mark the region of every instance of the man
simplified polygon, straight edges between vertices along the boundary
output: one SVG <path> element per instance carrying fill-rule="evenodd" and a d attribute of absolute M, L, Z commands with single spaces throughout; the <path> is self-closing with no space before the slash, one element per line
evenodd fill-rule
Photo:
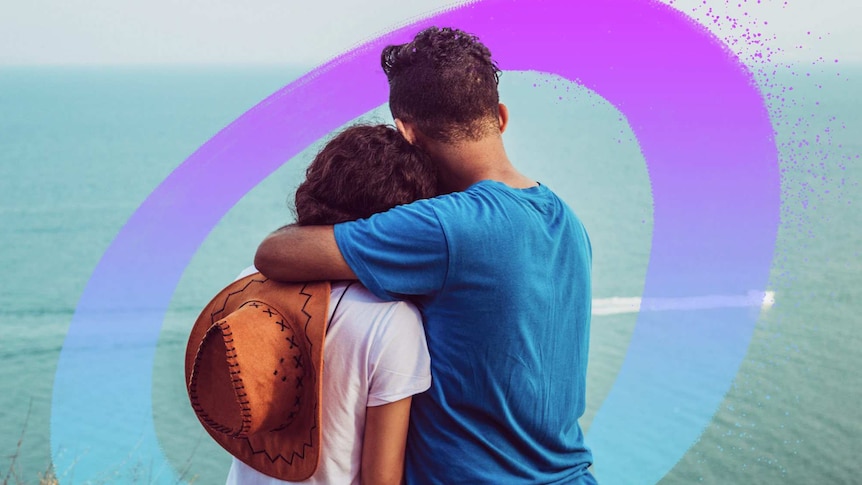
<path fill-rule="evenodd" d="M 381 61 L 390 83 L 390 106 L 397 128 L 408 141 L 427 151 L 438 166 L 442 196 L 401 206 L 363 220 L 330 226 L 284 228 L 269 236 L 259 247 L 255 264 L 269 278 L 288 281 L 316 279 L 358 279 L 379 298 L 412 300 L 423 312 L 432 368 L 432 389 L 414 398 L 407 449 L 406 476 L 409 483 L 595 483 L 587 468 L 593 462 L 577 421 L 584 411 L 591 290 L 590 282 L 591 246 L 583 226 L 566 205 L 546 187 L 520 174 L 507 158 L 501 136 L 508 122 L 508 110 L 499 101 L 497 86 L 499 72 L 487 48 L 474 37 L 459 30 L 431 28 L 419 33 L 411 43 L 384 48 Z"/>

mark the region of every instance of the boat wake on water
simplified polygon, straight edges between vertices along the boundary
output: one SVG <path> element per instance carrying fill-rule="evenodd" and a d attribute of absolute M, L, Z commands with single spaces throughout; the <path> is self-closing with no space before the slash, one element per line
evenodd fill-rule
<path fill-rule="evenodd" d="M 704 309 L 742 307 L 760 307 L 765 310 L 775 305 L 775 291 L 751 291 L 744 295 L 712 295 L 688 297 L 654 297 L 650 298 L 632 297 L 615 297 L 594 299 L 592 303 L 592 315 L 609 315 L 631 313 L 637 313 L 641 311 L 697 310 Z"/>

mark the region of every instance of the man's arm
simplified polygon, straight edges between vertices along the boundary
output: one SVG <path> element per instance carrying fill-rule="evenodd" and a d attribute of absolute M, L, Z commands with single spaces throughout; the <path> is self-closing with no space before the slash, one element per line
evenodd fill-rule
<path fill-rule="evenodd" d="M 428 204 L 432 200 L 422 200 L 410 204 L 402 205 L 370 217 L 331 226 L 288 226 L 273 233 L 262 242 L 255 257 L 255 265 L 264 275 L 278 281 L 293 282 L 323 280 L 358 280 L 377 297 L 386 301 L 430 294 L 444 287 L 449 268 L 448 243 L 435 209 Z"/>
<path fill-rule="evenodd" d="M 397 485 L 401 483 L 403 473 L 405 450 L 412 396 L 391 403 L 367 408 L 361 463 L 361 480 L 363 484 Z"/>
<path fill-rule="evenodd" d="M 332 226 L 304 226 L 288 225 L 270 234 L 259 246 L 254 261 L 255 267 L 265 276 L 274 280 L 288 282 L 324 280 L 356 280 L 356 276 L 344 259 L 336 243 Z"/>

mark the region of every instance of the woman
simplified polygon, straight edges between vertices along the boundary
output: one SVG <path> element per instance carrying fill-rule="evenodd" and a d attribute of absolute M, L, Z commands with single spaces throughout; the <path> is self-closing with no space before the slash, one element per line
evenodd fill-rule
<path fill-rule="evenodd" d="M 356 281 L 331 283 L 328 310 L 329 314 L 323 350 L 321 441 L 319 463 L 310 478 L 299 483 L 322 484 L 384 484 L 401 482 L 411 396 L 430 388 L 430 361 L 419 311 L 409 302 L 382 302 Z M 368 217 L 396 206 L 436 195 L 436 172 L 427 156 L 405 141 L 395 129 L 384 125 L 366 126 L 349 127 L 329 142 L 315 158 L 307 170 L 306 179 L 296 191 L 295 210 L 297 225 L 332 224 Z M 236 452 L 227 480 L 227 484 L 282 484 L 266 466 L 250 466 L 251 460 L 238 458 Z M 256 272 L 250 267 L 239 278 Z M 204 414 L 196 407 L 199 417 Z"/>

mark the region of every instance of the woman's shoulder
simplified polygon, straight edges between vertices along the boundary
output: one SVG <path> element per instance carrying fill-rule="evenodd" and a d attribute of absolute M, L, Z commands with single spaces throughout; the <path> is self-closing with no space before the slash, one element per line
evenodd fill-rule
<path fill-rule="evenodd" d="M 326 345 L 329 350 L 342 355 L 355 355 L 359 361 L 373 362 L 370 368 L 384 369 L 405 375 L 417 375 L 424 378 L 430 375 L 428 350 L 420 311 L 411 303 L 403 301 L 383 301 L 357 282 L 351 284 L 333 283 L 330 309 L 333 314 L 328 324 Z"/>
<path fill-rule="evenodd" d="M 421 327 L 422 322 L 421 313 L 413 303 L 406 301 L 385 301 L 380 299 L 358 281 L 346 282 L 341 281 L 332 283 L 330 298 L 330 317 L 335 325 L 340 320 L 348 320 L 353 325 L 365 328 L 386 326 L 396 323 L 402 325 L 417 325 Z"/>

